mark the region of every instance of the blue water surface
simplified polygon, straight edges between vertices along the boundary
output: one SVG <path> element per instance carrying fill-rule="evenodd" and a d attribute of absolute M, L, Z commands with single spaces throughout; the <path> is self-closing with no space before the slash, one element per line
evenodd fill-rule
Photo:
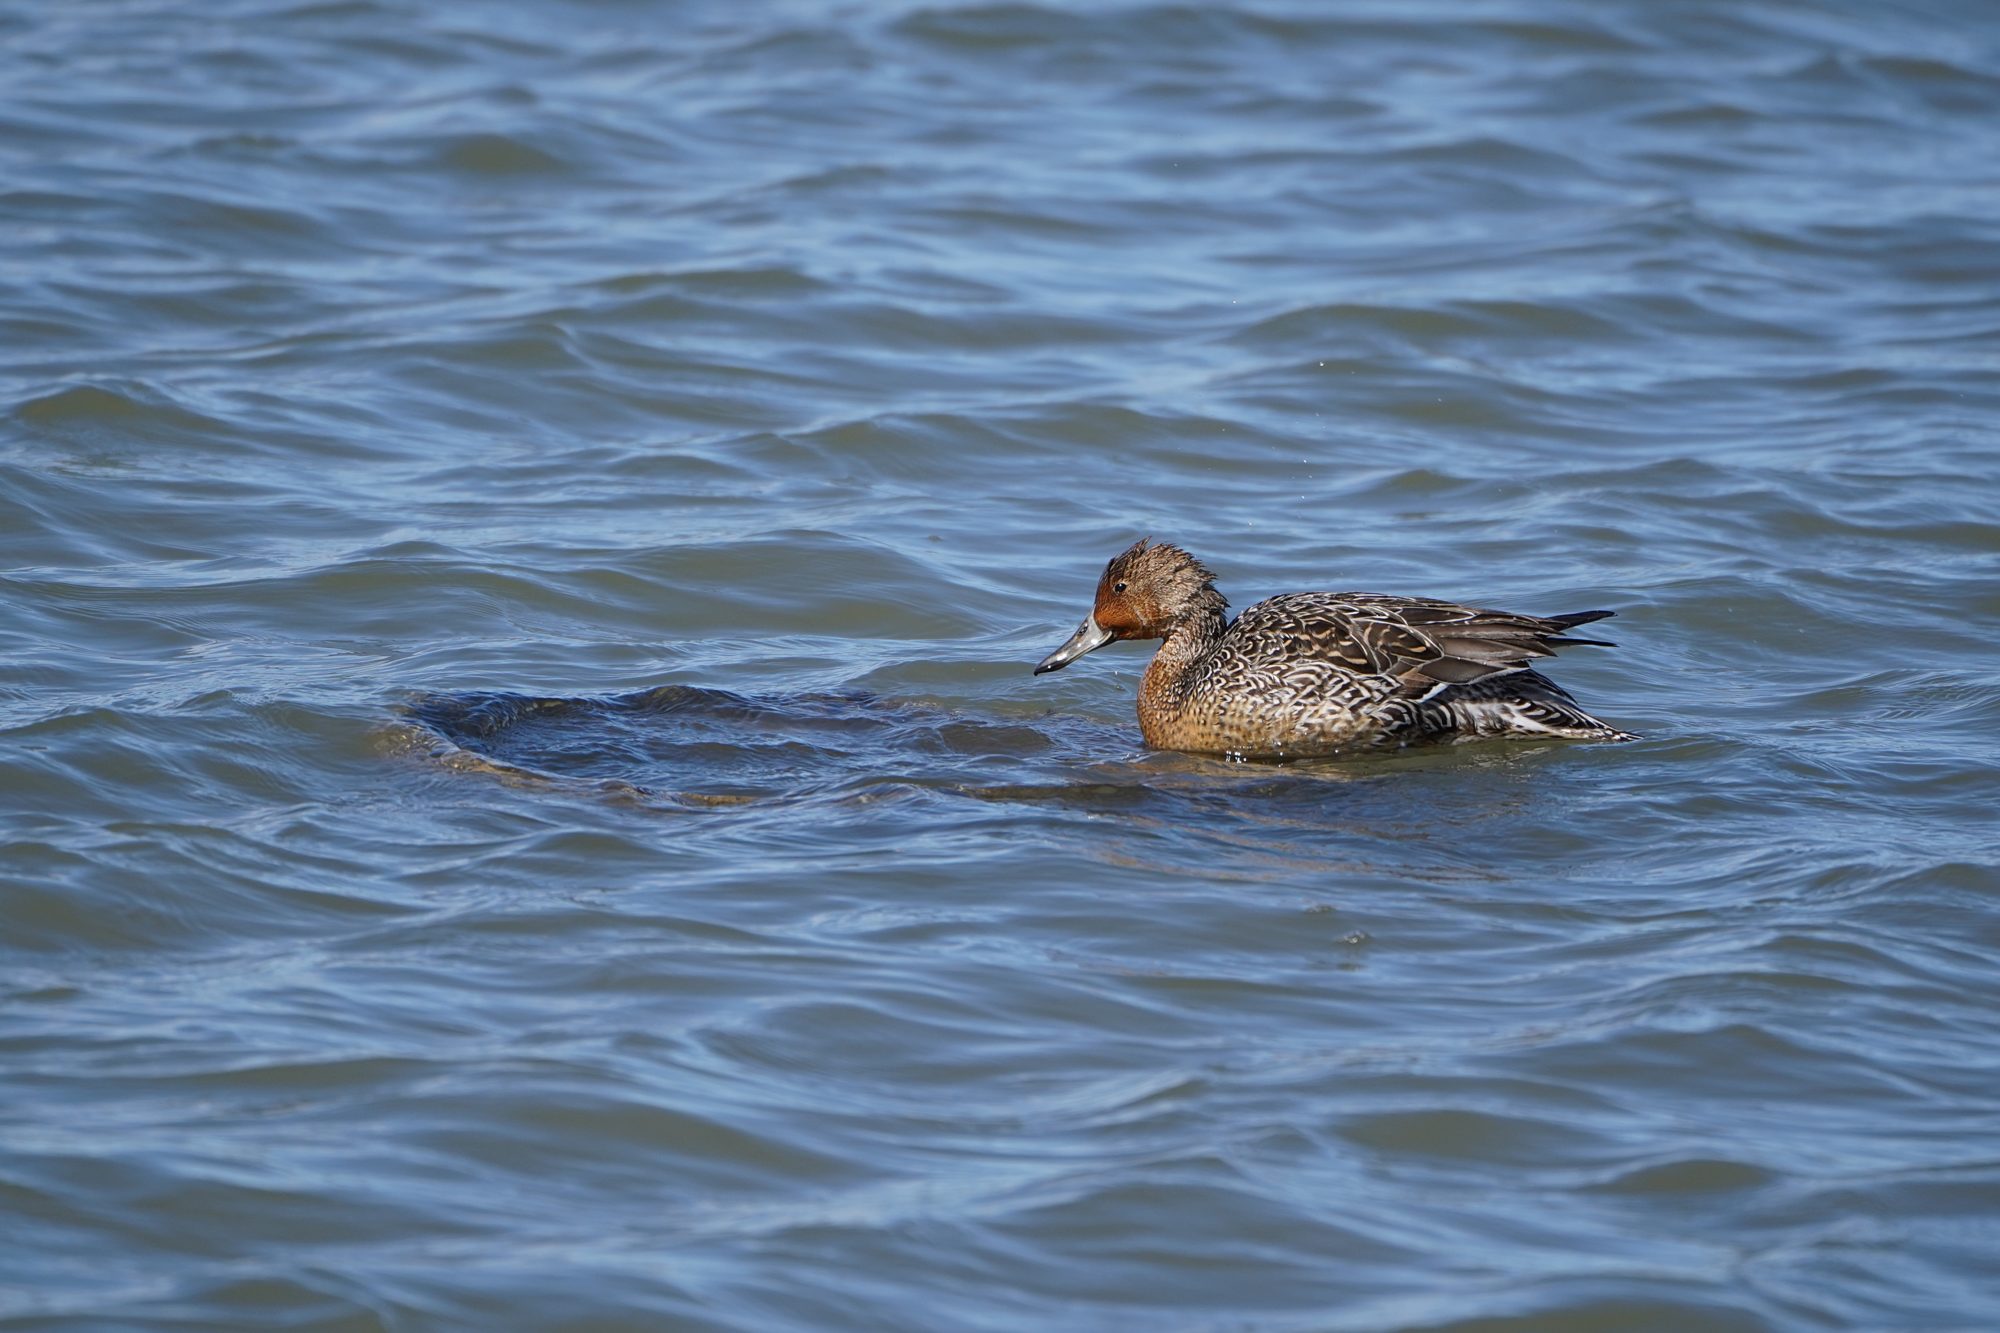
<path fill-rule="evenodd" d="M 1365 1330 L 1985 1329 L 2000 1309 L 2000 955 L 1992 627 L 2000 621 L 2000 10 L 1924 4 L 1408 0 L 1387 4 L 577 4 L 127 0 L 0 11 L 0 1329 Z M 1105 559 L 1143 534 L 1196 551 L 1235 605 L 1313 588 L 1425 594 L 1539 614 L 1608 607 L 1615 648 L 1566 651 L 1549 671 L 1633 744 L 1496 743 L 1278 766 L 1147 751 L 1132 716 L 1146 645 L 1113 645 L 1050 677 L 1029 670 L 1077 624 Z"/>

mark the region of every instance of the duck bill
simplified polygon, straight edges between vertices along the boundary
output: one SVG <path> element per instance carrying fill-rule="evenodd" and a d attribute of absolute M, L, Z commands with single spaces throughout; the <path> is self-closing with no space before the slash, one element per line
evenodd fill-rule
<path fill-rule="evenodd" d="M 1093 614 L 1086 617 L 1072 636 L 1034 668 L 1034 674 L 1042 674 L 1060 669 L 1078 658 L 1112 640 L 1114 636 L 1097 624 Z"/>

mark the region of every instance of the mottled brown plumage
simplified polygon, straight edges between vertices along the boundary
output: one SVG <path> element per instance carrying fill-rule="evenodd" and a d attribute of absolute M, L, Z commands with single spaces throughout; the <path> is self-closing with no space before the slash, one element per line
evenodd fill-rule
<path fill-rule="evenodd" d="M 1115 639 L 1164 639 L 1141 682 L 1137 714 L 1146 742 L 1159 748 L 1260 757 L 1312 756 L 1359 748 L 1505 735 L 1617 740 L 1632 738 L 1582 711 L 1566 691 L 1528 666 L 1560 647 L 1605 641 L 1570 637 L 1567 631 L 1612 615 L 1608 610 L 1538 617 L 1474 608 L 1439 600 L 1360 593 L 1286 594 L 1251 605 L 1232 624 L 1209 569 L 1179 547 L 1142 540 L 1112 559 L 1098 585 L 1093 611 L 1070 639 L 1035 668 L 1038 673 L 1055 670 Z"/>

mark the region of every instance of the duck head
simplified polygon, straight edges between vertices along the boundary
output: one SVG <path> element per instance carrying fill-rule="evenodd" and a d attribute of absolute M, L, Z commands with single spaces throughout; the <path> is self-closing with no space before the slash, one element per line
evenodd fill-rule
<path fill-rule="evenodd" d="M 1098 583 L 1093 608 L 1074 634 L 1034 668 L 1035 675 L 1057 670 L 1089 652 L 1114 640 L 1164 638 L 1187 618 L 1211 612 L 1219 613 L 1228 604 L 1213 588 L 1213 576 L 1203 564 L 1177 546 L 1142 539 L 1110 560 Z"/>

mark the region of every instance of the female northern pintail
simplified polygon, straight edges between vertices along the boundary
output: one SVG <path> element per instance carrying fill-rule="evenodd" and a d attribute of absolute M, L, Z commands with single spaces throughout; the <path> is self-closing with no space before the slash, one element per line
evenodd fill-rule
<path fill-rule="evenodd" d="M 1157 748 L 1269 758 L 1327 754 L 1350 749 L 1499 736 L 1551 736 L 1599 740 L 1634 739 L 1583 711 L 1566 691 L 1527 665 L 1565 645 L 1612 646 L 1605 641 L 1566 637 L 1567 631 L 1615 614 L 1599 610 L 1543 618 L 1474 608 L 1438 600 L 1359 593 L 1306 593 L 1275 596 L 1249 607 L 1231 623 L 1209 569 L 1179 547 L 1141 540 L 1111 560 L 1097 586 L 1094 608 L 1072 637 L 1035 667 L 1036 674 L 1054 671 L 1114 639 L 1163 639 L 1141 682 L 1137 712 L 1145 742 Z"/>

